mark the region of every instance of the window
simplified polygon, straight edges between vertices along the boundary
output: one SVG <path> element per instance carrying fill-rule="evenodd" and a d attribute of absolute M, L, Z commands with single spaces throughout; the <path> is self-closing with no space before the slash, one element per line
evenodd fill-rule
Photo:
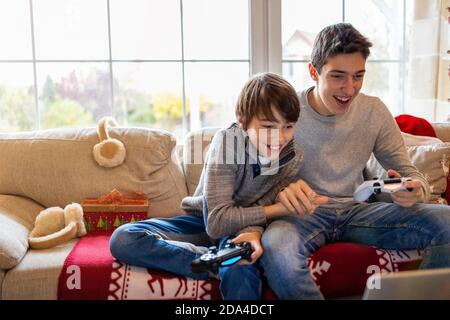
<path fill-rule="evenodd" d="M 249 2 L 240 0 L 59 0 L 11 0 L 0 2 L 0 43 L 4 44 L 0 53 L 0 131 L 12 131 L 77 126 L 94 126 L 101 116 L 112 115 L 123 125 L 152 127 L 170 130 L 180 139 L 189 131 L 205 126 L 222 126 L 234 120 L 234 106 L 240 89 L 250 75 Z"/>
<path fill-rule="evenodd" d="M 0 131 L 14 131 L 76 126 L 95 126 L 99 118 L 106 115 L 113 115 L 121 125 L 160 128 L 174 132 L 180 144 L 188 131 L 207 126 L 225 126 L 234 120 L 234 106 L 240 90 L 250 74 L 265 71 L 281 73 L 299 90 L 312 84 L 306 69 L 315 36 L 325 25 L 340 22 L 351 22 L 375 44 L 368 61 L 363 93 L 380 96 L 394 115 L 412 110 L 407 97 L 416 90 L 406 80 L 412 72 L 408 62 L 414 5 L 412 1 L 398 0 L 112 0 L 0 0 Z"/>
<path fill-rule="evenodd" d="M 0 60 L 3 61 L 0 65 L 0 129 L 8 131 L 29 130 L 35 128 L 35 120 L 37 116 L 35 104 L 34 79 L 33 65 L 22 61 L 28 61 L 32 58 L 30 25 L 29 16 L 29 7 L 27 1 L 23 0 L 21 1 L 0 1 L 0 41 L 1 45 L 0 56 Z M 6 30 L 15 30 L 13 33 Z"/>
<path fill-rule="evenodd" d="M 365 78 L 362 92 L 380 97 L 394 115 L 404 112 L 405 89 L 404 85 L 407 69 L 407 47 L 406 43 L 408 28 L 407 11 L 411 9 L 404 0 L 318 0 L 309 2 L 306 11 L 304 1 L 288 0 L 282 0 L 282 46 L 283 53 L 282 66 L 283 74 L 297 88 L 303 88 L 314 83 L 309 77 L 307 68 L 315 36 L 326 25 L 341 22 L 347 22 L 351 23 L 374 44 L 366 66 L 367 72 Z"/>

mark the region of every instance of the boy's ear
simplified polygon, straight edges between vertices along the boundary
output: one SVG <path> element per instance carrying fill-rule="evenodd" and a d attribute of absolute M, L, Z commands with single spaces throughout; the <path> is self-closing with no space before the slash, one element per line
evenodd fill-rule
<path fill-rule="evenodd" d="M 308 63 L 308 67 L 311 79 L 314 81 L 318 81 L 318 73 L 314 66 L 310 63 Z"/>
<path fill-rule="evenodd" d="M 241 117 L 239 117 L 238 120 L 239 127 L 242 129 L 244 129 L 244 126 L 243 121 Z"/>

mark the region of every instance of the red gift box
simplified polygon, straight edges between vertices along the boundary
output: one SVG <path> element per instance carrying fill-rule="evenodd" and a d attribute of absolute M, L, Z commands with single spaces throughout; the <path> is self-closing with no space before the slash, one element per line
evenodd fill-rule
<path fill-rule="evenodd" d="M 148 203 L 148 199 L 144 193 L 136 192 L 130 192 L 124 195 L 114 188 L 110 193 L 98 198 L 88 198 L 81 201 L 81 206 L 83 207 L 85 224 L 87 232 L 106 232 L 110 233 L 120 226 L 127 223 L 147 219 Z"/>

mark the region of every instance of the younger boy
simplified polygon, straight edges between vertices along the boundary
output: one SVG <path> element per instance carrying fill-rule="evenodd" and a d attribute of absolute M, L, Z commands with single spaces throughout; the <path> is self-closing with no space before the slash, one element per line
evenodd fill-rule
<path fill-rule="evenodd" d="M 182 200 L 181 207 L 185 210 L 186 215 L 163 219 L 155 218 L 122 226 L 113 233 L 110 242 L 111 252 L 117 259 L 129 264 L 168 271 L 184 276 L 203 280 L 211 275 L 206 273 L 201 275 L 193 274 L 190 269 L 191 262 L 209 250 L 207 248 L 218 238 L 222 246 L 227 238 L 234 237 L 236 243 L 246 241 L 250 242 L 253 250 L 252 263 L 256 261 L 262 253 L 260 238 L 267 221 L 272 218 L 289 213 L 282 204 L 274 204 L 277 195 L 281 189 L 293 181 L 293 175 L 298 172 L 302 156 L 300 150 L 296 149 L 293 139 L 293 127 L 299 116 L 300 109 L 298 97 L 293 87 L 278 75 L 267 73 L 256 76 L 249 80 L 241 91 L 236 108 L 237 123 L 216 133 L 211 143 L 197 189 L 193 195 Z M 257 264 L 239 264 L 220 269 L 221 289 L 224 299 L 259 299 L 261 295 L 261 283 L 259 270 Z"/>

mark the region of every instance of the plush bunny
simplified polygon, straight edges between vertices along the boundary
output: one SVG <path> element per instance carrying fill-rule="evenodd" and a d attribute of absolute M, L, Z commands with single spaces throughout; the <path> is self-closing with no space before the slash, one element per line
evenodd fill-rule
<path fill-rule="evenodd" d="M 80 204 L 76 203 L 73 203 L 68 205 L 63 209 L 59 207 L 50 207 L 40 212 L 36 218 L 34 228 L 29 236 L 29 244 L 32 249 L 44 249 L 53 247 L 76 237 L 80 237 L 86 234 L 86 230 L 83 217 L 83 210 Z"/>
<path fill-rule="evenodd" d="M 117 126 L 116 121 L 111 117 L 104 117 L 99 120 L 97 131 L 100 142 L 94 146 L 93 151 L 94 158 L 98 164 L 104 167 L 114 167 L 122 164 L 124 160 L 126 155 L 126 151 L 124 146 L 122 142 L 116 139 L 110 137 L 108 131 L 109 127 L 113 127 Z"/>

